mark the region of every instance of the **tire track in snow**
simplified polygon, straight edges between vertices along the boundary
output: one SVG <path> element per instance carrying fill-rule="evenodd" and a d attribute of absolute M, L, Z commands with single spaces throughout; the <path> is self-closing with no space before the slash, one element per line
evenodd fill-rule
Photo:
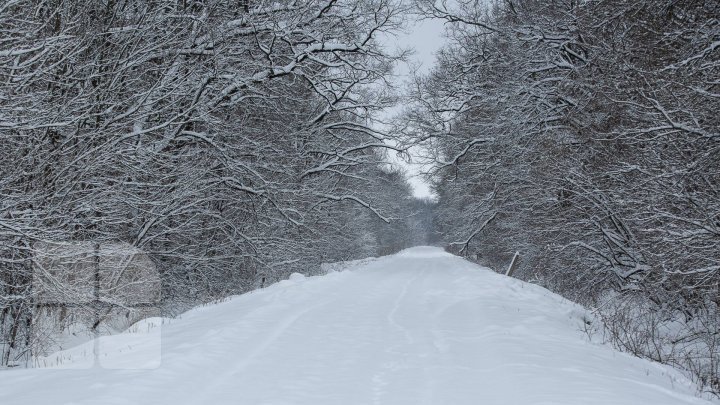
<path fill-rule="evenodd" d="M 407 353 L 396 350 L 404 346 L 411 347 L 415 345 L 415 341 L 410 330 L 402 325 L 397 319 L 397 314 L 401 307 L 404 300 L 406 300 L 411 285 L 415 283 L 422 277 L 423 273 L 419 273 L 403 284 L 402 289 L 393 303 L 392 307 L 386 316 L 387 323 L 394 329 L 402 333 L 407 344 L 397 344 L 386 349 L 387 353 L 395 354 L 407 357 Z M 387 376 L 393 372 L 407 368 L 407 366 L 403 366 L 400 362 L 393 361 L 383 363 L 381 369 L 372 377 L 373 387 L 373 404 L 381 404 L 384 392 L 384 388 L 388 386 Z"/>
<path fill-rule="evenodd" d="M 396 318 L 397 312 L 399 311 L 402 301 L 406 298 L 410 285 L 419 279 L 420 275 L 417 275 L 404 284 L 402 289 L 400 293 L 394 302 L 393 307 L 390 311 L 387 316 L 387 320 L 390 325 L 397 330 L 401 331 L 404 335 L 407 342 L 411 344 L 414 343 L 414 340 L 410 333 L 408 329 L 399 324 Z"/>
<path fill-rule="evenodd" d="M 208 394 L 227 384 L 233 377 L 245 371 L 248 367 L 280 338 L 289 329 L 299 320 L 307 314 L 318 308 L 335 301 L 331 300 L 295 312 L 289 316 L 285 317 L 282 321 L 272 328 L 267 336 L 260 338 L 260 344 L 250 350 L 243 360 L 234 363 L 233 367 L 223 372 L 216 381 L 196 395 L 197 401 L 194 403 L 202 403 L 204 399 L 208 397 Z"/>

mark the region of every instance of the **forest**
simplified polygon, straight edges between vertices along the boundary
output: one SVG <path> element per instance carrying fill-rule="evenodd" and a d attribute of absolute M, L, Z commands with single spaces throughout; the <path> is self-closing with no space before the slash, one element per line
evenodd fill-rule
<path fill-rule="evenodd" d="M 152 0 L 142 1 L 50 0 L 0 2 L 0 150 L 0 339 L 1 365 L 26 359 L 38 335 L 31 333 L 34 302 L 33 276 L 47 251 L 73 260 L 118 246 L 142 252 L 156 267 L 162 286 L 161 311 L 174 314 L 192 306 L 270 284 L 294 272 L 318 272 L 320 263 L 387 254 L 408 246 L 414 204 L 404 175 L 386 162 L 387 135 L 372 127 L 373 113 L 392 102 L 392 95 L 381 86 L 398 56 L 387 53 L 374 41 L 379 32 L 397 28 L 399 9 L 387 0 L 356 3 L 329 1 L 249 2 Z M 67 283 L 59 284 L 65 302 L 84 302 Z M 101 287 L 109 291 L 134 280 L 124 277 Z M 73 275 L 70 285 L 85 284 L 89 278 Z M 93 312 L 85 307 L 75 318 L 86 318 Z"/>
<path fill-rule="evenodd" d="M 267 286 L 294 273 L 321 274 L 321 264 L 390 254 L 411 246 L 432 245 L 502 272 L 517 251 L 521 261 L 515 277 L 537 284 L 593 310 L 586 328 L 621 350 L 682 369 L 710 393 L 720 390 L 720 2 L 703 0 L 1 0 L 0 9 L 0 367 L 21 365 L 49 344 L 52 332 L 39 333 L 38 313 L 55 318 L 61 331 L 80 321 L 99 334 L 119 313 L 134 321 L 148 315 L 121 292 L 140 284 L 152 285 L 153 310 L 170 317 L 198 305 Z M 394 72 L 409 54 L 386 43 L 411 20 L 443 20 L 446 40 L 429 74 L 417 73 L 400 86 Z M 421 164 L 435 196 L 417 199 L 397 158 Z M 400 112 L 390 120 L 383 119 L 392 107 Z"/>
<path fill-rule="evenodd" d="M 503 271 L 517 250 L 521 256 L 518 276 L 595 309 L 607 340 L 624 351 L 689 370 L 709 390 L 720 390 L 720 109 L 720 3 L 713 1 L 602 1 L 542 0 L 496 2 L 484 9 L 478 1 L 419 2 L 422 15 L 448 21 L 450 42 L 439 54 L 432 74 L 416 79 L 411 92 L 416 105 L 406 113 L 407 141 L 425 144 L 424 158 L 430 162 L 437 196 L 436 229 L 451 251 Z"/>

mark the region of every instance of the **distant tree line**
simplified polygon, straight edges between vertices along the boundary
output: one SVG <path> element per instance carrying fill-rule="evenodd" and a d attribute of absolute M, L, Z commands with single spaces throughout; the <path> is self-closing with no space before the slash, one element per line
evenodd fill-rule
<path fill-rule="evenodd" d="M 448 45 L 440 51 L 432 74 L 416 79 L 413 89 L 414 104 L 403 121 L 410 142 L 424 145 L 427 160 L 434 163 L 434 189 L 438 199 L 435 223 L 450 250 L 498 269 L 505 269 L 516 249 L 521 252 L 521 266 L 516 276 L 542 285 L 596 309 L 608 340 L 625 351 L 687 369 L 707 390 L 720 392 L 720 71 L 720 5 L 717 1 L 631 0 L 589 1 L 561 0 L 445 1 L 417 0 L 417 5 L 425 17 L 445 19 L 448 27 Z"/>
<path fill-rule="evenodd" d="M 391 143 L 372 121 L 373 114 L 395 101 L 384 85 L 398 56 L 378 46 L 377 35 L 397 28 L 402 10 L 393 0 L 224 1 L 220 0 L 24 0 L 0 2 L 0 287 L 0 366 L 25 359 L 32 345 L 33 279 L 38 244 L 61 243 L 125 244 L 146 253 L 160 272 L 164 311 L 173 313 L 200 303 L 267 285 L 293 272 L 316 273 L 320 263 L 391 253 L 409 245 L 413 228 L 411 190 L 402 173 L 390 167 L 385 157 Z"/>

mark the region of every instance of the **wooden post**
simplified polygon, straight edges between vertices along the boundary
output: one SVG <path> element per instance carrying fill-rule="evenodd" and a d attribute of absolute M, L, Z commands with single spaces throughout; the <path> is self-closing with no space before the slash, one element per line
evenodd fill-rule
<path fill-rule="evenodd" d="M 505 274 L 506 276 L 510 276 L 511 277 L 513 273 L 516 269 L 518 265 L 519 261 L 519 251 L 516 251 L 508 268 Z"/>
<path fill-rule="evenodd" d="M 100 335 L 99 326 L 101 322 L 100 311 L 100 288 L 101 284 L 100 265 L 100 244 L 95 242 L 94 249 L 94 282 L 93 295 L 94 299 L 92 304 L 94 317 L 93 334 L 93 343 L 94 367 L 100 367 L 99 360 L 100 354 L 99 339 Z"/>

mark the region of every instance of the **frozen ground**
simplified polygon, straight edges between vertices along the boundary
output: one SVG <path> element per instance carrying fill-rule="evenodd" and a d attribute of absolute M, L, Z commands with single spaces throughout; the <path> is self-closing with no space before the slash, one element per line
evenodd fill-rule
<path fill-rule="evenodd" d="M 162 326 L 162 358 L 156 356 L 160 319 L 148 320 L 128 333 L 100 339 L 98 362 L 91 357 L 92 345 L 81 346 L 42 360 L 46 366 L 79 367 L 59 370 L 37 369 L 0 372 L 0 404 L 161 404 L 338 405 L 364 404 L 415 405 L 427 404 L 588 405 L 661 405 L 710 404 L 693 396 L 694 388 L 674 370 L 590 343 L 582 330 L 584 310 L 539 287 L 502 276 L 433 248 L 414 248 L 321 277 L 304 278 L 298 275 L 268 288 L 188 312 L 179 319 L 165 320 Z"/>

